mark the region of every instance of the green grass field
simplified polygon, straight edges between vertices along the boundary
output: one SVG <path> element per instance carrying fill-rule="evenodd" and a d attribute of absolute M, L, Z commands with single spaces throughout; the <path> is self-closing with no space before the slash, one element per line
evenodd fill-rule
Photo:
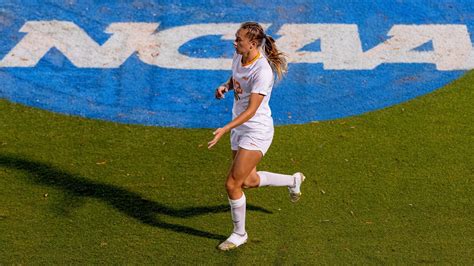
<path fill-rule="evenodd" d="M 224 184 L 225 175 L 230 163 L 230 147 L 227 135 L 211 152 L 205 144 L 212 138 L 211 129 L 178 129 L 125 125 L 60 115 L 0 100 L 0 264 L 312 264 L 474 264 L 474 72 L 469 72 L 462 78 L 435 92 L 400 105 L 356 117 L 324 122 L 277 127 L 273 144 L 259 169 L 283 173 L 304 172 L 308 178 L 303 187 L 303 198 L 296 204 L 290 204 L 286 188 L 265 188 L 246 191 L 248 205 L 247 224 L 250 242 L 237 250 L 224 253 L 215 248 L 231 231 L 232 227 Z"/>

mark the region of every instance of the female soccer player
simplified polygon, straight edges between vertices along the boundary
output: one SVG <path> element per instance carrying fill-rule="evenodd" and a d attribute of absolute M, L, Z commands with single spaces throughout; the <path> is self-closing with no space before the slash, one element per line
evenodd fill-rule
<path fill-rule="evenodd" d="M 303 174 L 297 173 L 290 175 L 279 174 L 261 171 L 257 172 L 256 167 L 269 148 L 272 141 L 274 131 L 269 102 L 274 82 L 274 71 L 280 80 L 287 69 L 287 64 L 283 53 L 279 52 L 272 37 L 266 34 L 260 24 L 253 22 L 247 22 L 242 24 L 236 34 L 234 45 L 236 52 L 233 58 L 232 75 L 228 81 L 216 89 L 215 95 L 217 99 L 222 99 L 229 90 L 234 90 L 233 118 L 231 122 L 213 132 L 214 137 L 208 144 L 209 149 L 217 143 L 223 135 L 230 131 L 231 147 L 233 155 L 233 163 L 227 176 L 226 185 L 234 228 L 231 236 L 217 247 L 221 250 L 229 250 L 246 243 L 248 236 L 245 229 L 246 199 L 243 188 L 253 188 L 267 186 L 288 186 L 291 201 L 295 202 L 301 197 L 300 187 L 305 178 Z"/>

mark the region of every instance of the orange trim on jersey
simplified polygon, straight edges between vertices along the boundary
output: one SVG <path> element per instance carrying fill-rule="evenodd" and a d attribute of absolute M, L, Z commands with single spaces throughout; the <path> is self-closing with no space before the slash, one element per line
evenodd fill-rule
<path fill-rule="evenodd" d="M 256 61 L 260 56 L 260 52 L 258 52 L 257 56 L 254 58 L 249 62 L 245 64 L 242 64 L 242 66 L 246 66 L 250 65 Z"/>

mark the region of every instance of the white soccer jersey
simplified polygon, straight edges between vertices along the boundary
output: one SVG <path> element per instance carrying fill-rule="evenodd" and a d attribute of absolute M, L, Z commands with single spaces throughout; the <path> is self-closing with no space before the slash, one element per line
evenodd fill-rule
<path fill-rule="evenodd" d="M 232 76 L 234 92 L 233 119 L 247 109 L 249 102 L 251 93 L 258 93 L 265 96 L 255 115 L 246 122 L 239 126 L 234 130 L 252 132 L 260 132 L 265 133 L 271 131 L 273 132 L 273 120 L 271 116 L 271 110 L 269 106 L 269 102 L 274 82 L 274 77 L 272 69 L 267 60 L 261 53 L 256 60 L 246 65 L 241 64 L 242 55 L 235 53 L 233 58 L 232 69 Z"/>

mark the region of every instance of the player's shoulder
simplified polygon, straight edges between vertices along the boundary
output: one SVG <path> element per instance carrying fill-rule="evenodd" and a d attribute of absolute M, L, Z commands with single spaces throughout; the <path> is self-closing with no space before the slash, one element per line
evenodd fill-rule
<path fill-rule="evenodd" d="M 254 67 L 255 67 L 255 69 L 260 71 L 267 72 L 271 72 L 273 71 L 268 61 L 265 57 L 262 57 L 257 60 Z"/>
<path fill-rule="evenodd" d="M 269 77 L 269 78 L 273 77 L 273 70 L 265 57 L 258 59 L 254 67 L 255 71 L 255 75 L 256 74 Z"/>

